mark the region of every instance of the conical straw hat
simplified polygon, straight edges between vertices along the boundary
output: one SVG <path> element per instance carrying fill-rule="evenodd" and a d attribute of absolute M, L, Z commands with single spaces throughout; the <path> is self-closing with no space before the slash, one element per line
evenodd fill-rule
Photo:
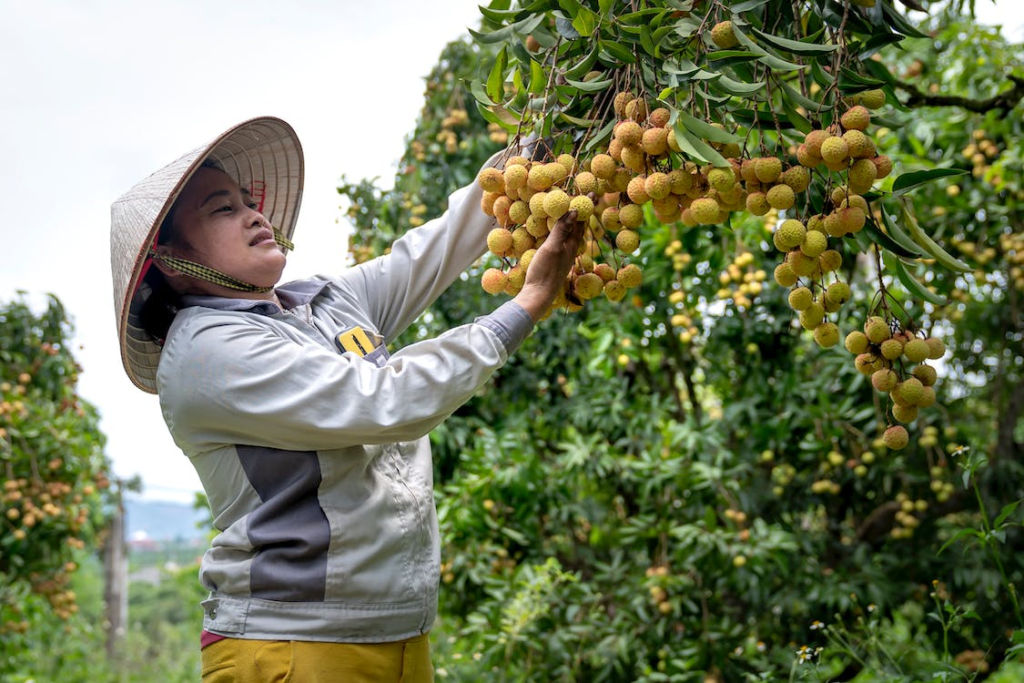
<path fill-rule="evenodd" d="M 148 264 L 148 252 L 153 245 L 160 227 L 179 194 L 196 170 L 207 160 L 215 160 L 242 188 L 250 190 L 265 217 L 290 240 L 293 235 L 303 189 L 303 156 L 300 143 L 292 127 L 283 120 L 272 117 L 260 117 L 243 122 L 222 133 L 211 142 L 188 153 L 144 179 L 115 201 L 111 208 L 111 261 L 114 302 L 122 361 L 131 380 L 147 393 L 156 393 L 156 373 L 162 347 L 142 327 L 138 312 L 151 291 L 142 279 Z"/>

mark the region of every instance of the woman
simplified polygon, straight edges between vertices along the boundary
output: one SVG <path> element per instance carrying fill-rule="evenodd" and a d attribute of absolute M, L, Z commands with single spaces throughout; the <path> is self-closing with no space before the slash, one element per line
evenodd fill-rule
<path fill-rule="evenodd" d="M 243 122 L 140 182 L 112 205 L 112 271 L 123 363 L 130 378 L 143 390 L 158 394 L 164 418 L 175 441 L 195 467 L 208 496 L 218 534 L 203 559 L 199 579 L 211 593 L 204 607 L 203 681 L 403 681 L 432 681 L 427 635 L 436 615 L 440 551 L 427 434 L 486 383 L 549 308 L 576 255 L 583 229 L 572 214 L 559 223 L 535 256 L 521 293 L 476 321 L 389 354 L 386 346 L 484 252 L 491 221 L 480 209 L 481 190 L 474 184 L 451 195 L 447 213 L 396 240 L 389 254 L 331 277 L 320 276 L 279 286 L 302 193 L 302 151 L 293 129 L 282 120 L 266 117 Z"/>

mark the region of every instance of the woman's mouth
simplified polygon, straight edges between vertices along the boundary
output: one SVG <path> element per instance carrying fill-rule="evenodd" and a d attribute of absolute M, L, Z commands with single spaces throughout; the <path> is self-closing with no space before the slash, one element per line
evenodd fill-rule
<path fill-rule="evenodd" d="M 259 230 L 250 242 L 249 246 L 259 246 L 268 243 L 276 243 L 273 232 L 268 229 L 264 228 Z"/>

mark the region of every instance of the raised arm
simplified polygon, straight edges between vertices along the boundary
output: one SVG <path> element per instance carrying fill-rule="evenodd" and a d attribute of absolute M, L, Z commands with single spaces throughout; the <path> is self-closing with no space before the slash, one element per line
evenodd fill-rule
<path fill-rule="evenodd" d="M 362 300 L 386 341 L 390 342 L 410 324 L 465 270 L 485 252 L 487 232 L 494 227 L 494 218 L 481 211 L 482 190 L 476 182 L 449 195 L 448 209 L 444 214 L 408 232 L 393 243 L 390 253 L 359 265 L 343 274 L 342 278 Z M 495 164 L 499 158 L 496 154 L 485 166 Z"/>

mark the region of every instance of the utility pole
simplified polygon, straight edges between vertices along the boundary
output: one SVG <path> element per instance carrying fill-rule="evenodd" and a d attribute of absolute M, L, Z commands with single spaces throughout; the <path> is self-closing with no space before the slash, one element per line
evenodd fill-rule
<path fill-rule="evenodd" d="M 107 537 L 103 550 L 106 645 L 108 659 L 118 668 L 120 660 L 120 646 L 126 634 L 128 613 L 127 552 L 125 536 L 125 510 L 123 498 L 123 481 L 115 480 L 115 505 L 114 513 L 111 519 Z"/>

